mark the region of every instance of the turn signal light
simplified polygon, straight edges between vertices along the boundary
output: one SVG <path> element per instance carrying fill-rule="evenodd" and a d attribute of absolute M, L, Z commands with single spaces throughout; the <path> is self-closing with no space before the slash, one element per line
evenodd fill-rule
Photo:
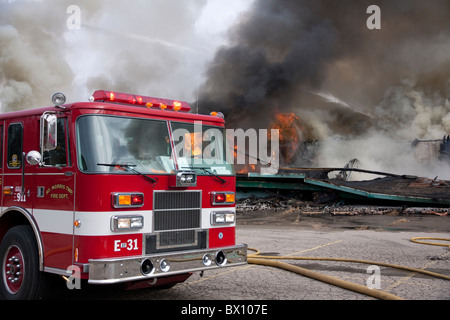
<path fill-rule="evenodd" d="M 213 205 L 230 204 L 234 204 L 235 202 L 235 196 L 234 192 L 212 192 L 211 195 L 211 201 Z"/>
<path fill-rule="evenodd" d="M 116 193 L 112 195 L 113 197 L 113 205 L 115 208 L 134 207 L 139 207 L 143 206 L 144 202 L 144 195 L 141 193 Z"/>

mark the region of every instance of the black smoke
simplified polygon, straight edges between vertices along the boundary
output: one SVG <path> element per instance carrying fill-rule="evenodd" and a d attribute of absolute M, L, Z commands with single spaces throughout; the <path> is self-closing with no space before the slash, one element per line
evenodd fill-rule
<path fill-rule="evenodd" d="M 230 43 L 218 50 L 206 73 L 206 80 L 199 90 L 199 104 L 202 110 L 220 110 L 225 113 L 230 127 L 267 127 L 274 113 L 294 111 L 301 117 L 326 127 L 328 134 L 338 133 L 360 135 L 372 128 L 387 126 L 381 122 L 396 123 L 397 119 L 389 120 L 389 114 L 393 111 L 396 118 L 408 114 L 408 110 L 396 110 L 393 88 L 407 88 L 437 99 L 436 103 L 443 104 L 442 98 L 450 97 L 450 55 L 450 1 L 438 0 L 429 1 L 413 0 L 377 1 L 327 0 L 311 1 L 307 0 L 256 0 L 253 6 L 229 32 Z M 375 4 L 379 6 L 381 13 L 381 30 L 367 29 L 366 23 L 371 14 L 366 12 L 368 7 Z M 408 121 L 409 126 L 418 112 L 409 109 Z M 339 97 L 340 101 L 327 99 L 324 94 Z M 312 135 L 319 135 L 320 128 L 312 128 Z M 385 105 L 387 99 L 391 105 Z"/>
<path fill-rule="evenodd" d="M 362 167 L 374 170 L 450 177 L 449 164 L 424 164 L 417 160 L 410 142 L 416 139 L 441 139 L 450 132 L 450 1 L 444 0 L 423 1 L 419 0 L 257 0 L 230 31 L 228 44 L 217 51 L 206 72 L 206 80 L 198 91 L 200 111 L 216 110 L 224 112 L 229 128 L 269 128 L 277 113 L 294 113 L 301 118 L 303 129 L 302 138 L 320 142 L 313 159 L 314 166 L 344 166 L 350 159 L 359 158 Z M 366 12 L 371 4 L 380 7 L 381 30 L 368 28 L 367 21 L 374 11 Z M 293 165 L 305 165 L 300 161 Z"/>

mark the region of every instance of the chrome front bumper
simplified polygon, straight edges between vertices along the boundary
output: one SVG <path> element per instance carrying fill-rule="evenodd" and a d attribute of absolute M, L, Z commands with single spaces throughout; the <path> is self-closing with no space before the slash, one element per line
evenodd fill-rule
<path fill-rule="evenodd" d="M 88 282 L 94 284 L 108 284 L 131 281 L 142 280 L 185 273 L 247 264 L 247 244 L 230 247 L 187 251 L 126 258 L 89 260 L 89 278 Z"/>

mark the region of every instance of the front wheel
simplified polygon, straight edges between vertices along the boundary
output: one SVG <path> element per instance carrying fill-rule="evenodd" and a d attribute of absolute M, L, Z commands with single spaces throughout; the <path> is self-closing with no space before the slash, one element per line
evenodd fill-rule
<path fill-rule="evenodd" d="M 11 228 L 5 235 L 0 245 L 1 280 L 0 283 L 0 298 L 11 300 L 31 300 L 43 298 L 47 290 L 46 275 L 39 270 L 39 255 L 33 230 L 30 226 L 22 225 Z"/>

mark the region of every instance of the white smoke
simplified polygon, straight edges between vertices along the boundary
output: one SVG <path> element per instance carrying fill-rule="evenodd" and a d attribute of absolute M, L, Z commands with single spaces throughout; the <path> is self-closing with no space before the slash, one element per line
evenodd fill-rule
<path fill-rule="evenodd" d="M 58 39 L 58 33 L 63 28 L 55 28 L 51 22 L 47 22 L 48 16 L 46 15 L 39 19 L 32 15 L 27 18 L 26 13 L 36 8 L 35 14 L 39 15 L 42 11 L 37 2 L 18 2 L 16 3 L 0 3 L 0 100 L 2 104 L 2 111 L 24 109 L 38 106 L 45 101 L 49 101 L 51 94 L 55 92 L 55 88 L 62 90 L 69 88 L 72 73 L 62 54 Z M 17 14 L 13 14 L 10 10 L 13 6 Z M 52 15 L 53 11 L 51 9 L 47 14 Z"/>
<path fill-rule="evenodd" d="M 351 158 L 358 158 L 361 168 L 377 171 L 423 176 L 431 178 L 450 179 L 450 159 L 440 159 L 439 150 L 442 138 L 450 133 L 450 100 L 435 93 L 431 97 L 408 82 L 400 86 L 390 87 L 387 91 L 384 100 L 373 110 L 373 116 L 377 121 L 376 125 L 363 134 L 356 136 L 345 136 L 334 134 L 331 130 L 327 131 L 328 136 L 322 136 L 323 141 L 316 160 L 319 166 L 343 167 Z M 342 101 L 331 100 L 330 102 L 344 104 Z"/>
<path fill-rule="evenodd" d="M 59 91 L 65 93 L 69 102 L 86 101 L 96 89 L 114 90 L 191 101 L 195 100 L 195 91 L 202 78 L 206 62 L 211 59 L 216 47 L 225 41 L 224 32 L 241 11 L 245 9 L 251 1 L 232 0 L 225 2 L 214 0 L 161 0 L 143 1 L 100 0 L 96 1 L 82 0 L 22 0 L 8 1 L 0 0 L 0 100 L 2 112 L 49 105 L 52 93 Z M 73 13 L 66 11 L 70 6 L 78 6 L 80 14 L 80 28 L 70 29 L 66 23 Z M 215 19 L 214 14 L 222 17 Z"/>

